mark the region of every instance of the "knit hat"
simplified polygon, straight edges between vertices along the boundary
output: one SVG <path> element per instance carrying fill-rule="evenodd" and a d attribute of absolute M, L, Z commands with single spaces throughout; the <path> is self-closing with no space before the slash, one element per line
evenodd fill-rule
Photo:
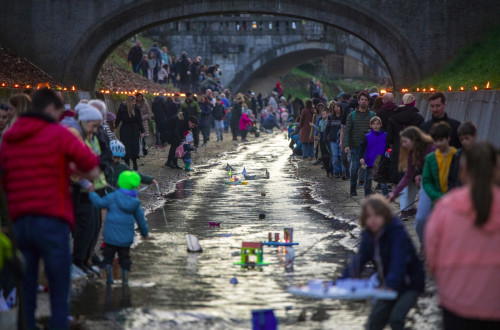
<path fill-rule="evenodd" d="M 141 179 L 139 175 L 139 174 L 133 171 L 124 171 L 119 175 L 118 182 L 118 187 L 122 189 L 131 190 L 133 190 L 140 186 Z"/>
<path fill-rule="evenodd" d="M 376 93 L 378 94 L 378 88 L 376 86 L 372 86 L 369 90 L 369 94 Z"/>
<path fill-rule="evenodd" d="M 411 94 L 405 94 L 402 99 L 402 103 L 403 105 L 414 106 L 415 104 L 415 97 Z"/>
<path fill-rule="evenodd" d="M 94 107 L 87 104 L 79 104 L 78 107 L 78 120 L 81 121 L 102 121 L 103 119 L 102 113 Z"/>

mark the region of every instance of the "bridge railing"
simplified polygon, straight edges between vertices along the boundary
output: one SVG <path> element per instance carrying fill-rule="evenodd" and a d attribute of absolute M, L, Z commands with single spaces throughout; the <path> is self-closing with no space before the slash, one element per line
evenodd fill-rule
<path fill-rule="evenodd" d="M 325 34 L 326 28 L 325 24 L 308 21 L 304 21 L 291 18 L 266 16 L 251 16 L 247 17 L 235 16 L 231 17 L 225 16 L 211 16 L 188 20 L 177 21 L 149 29 L 146 34 L 153 35 L 171 34 L 180 35 L 184 34 L 188 35 L 208 33 L 229 34 L 274 34 L 281 35 L 285 34 L 294 35 L 298 34 L 308 36 L 314 35 L 316 39 Z"/>

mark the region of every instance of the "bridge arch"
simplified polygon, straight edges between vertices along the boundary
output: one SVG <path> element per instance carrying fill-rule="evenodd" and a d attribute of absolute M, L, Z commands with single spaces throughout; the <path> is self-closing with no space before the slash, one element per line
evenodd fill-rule
<path fill-rule="evenodd" d="M 258 56 L 254 59 L 246 66 L 239 71 L 231 82 L 228 87 L 235 91 L 244 91 L 250 89 L 259 92 L 267 92 L 273 88 L 273 82 L 278 81 L 280 77 L 295 67 L 301 64 L 318 57 L 333 54 L 347 55 L 352 57 L 366 65 L 368 60 L 378 66 L 380 66 L 380 70 L 388 70 L 384 63 L 378 58 L 374 57 L 360 49 L 352 47 L 339 49 L 336 44 L 328 42 L 306 41 L 281 46 L 281 47 L 272 49 Z M 275 79 L 269 79 L 269 77 L 275 77 Z"/>
<path fill-rule="evenodd" d="M 417 58 L 408 46 L 409 42 L 401 35 L 397 33 L 397 29 L 377 14 L 361 11 L 349 4 L 336 1 L 320 0 L 305 2 L 301 0 L 263 1 L 247 1 L 237 0 L 229 2 L 220 0 L 193 0 L 189 2 L 177 0 L 171 0 L 166 5 L 164 1 L 156 0 L 148 1 L 135 1 L 128 4 L 123 4 L 88 28 L 74 46 L 70 56 L 71 60 L 67 61 L 60 74 L 62 79 L 70 82 L 79 81 L 81 86 L 87 88 L 94 87 L 99 68 L 111 51 L 128 37 L 149 27 L 160 24 L 193 17 L 234 13 L 248 13 L 280 15 L 315 21 L 337 27 L 359 37 L 375 49 L 386 64 L 396 87 L 404 82 L 415 81 L 421 78 L 420 66 Z"/>

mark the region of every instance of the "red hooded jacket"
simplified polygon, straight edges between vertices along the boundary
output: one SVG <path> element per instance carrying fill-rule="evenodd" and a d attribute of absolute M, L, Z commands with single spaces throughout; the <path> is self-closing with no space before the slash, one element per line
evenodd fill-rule
<path fill-rule="evenodd" d="M 74 224 L 74 215 L 70 185 L 70 173 L 69 162 L 75 163 L 78 169 L 84 172 L 88 172 L 98 165 L 98 159 L 89 148 L 68 130 L 46 117 L 39 115 L 21 116 L 9 130 L 5 132 L 0 150 L 0 166 L 3 172 L 2 183 L 7 195 L 8 207 L 11 218 L 15 221 L 22 216 L 31 215 L 40 215 L 58 218 L 69 223 L 73 230 Z"/>

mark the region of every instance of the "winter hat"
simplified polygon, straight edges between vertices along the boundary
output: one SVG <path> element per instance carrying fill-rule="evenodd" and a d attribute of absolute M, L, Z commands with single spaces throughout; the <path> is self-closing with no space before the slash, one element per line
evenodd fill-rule
<path fill-rule="evenodd" d="M 118 187 L 122 189 L 131 190 L 133 190 L 140 186 L 141 179 L 139 175 L 139 174 L 133 171 L 124 171 L 119 175 L 118 182 Z"/>
<path fill-rule="evenodd" d="M 187 143 L 192 143 L 194 140 L 192 134 L 191 135 L 190 133 L 186 135 L 185 139 Z"/>
<path fill-rule="evenodd" d="M 116 119 L 116 118 L 115 114 L 111 112 L 107 112 L 106 116 L 106 120 L 109 121 L 115 121 Z"/>
<path fill-rule="evenodd" d="M 102 121 L 103 117 L 100 111 L 95 108 L 94 107 L 87 104 L 79 104 L 78 107 L 78 120 L 81 121 Z"/>
<path fill-rule="evenodd" d="M 377 93 L 378 95 L 378 88 L 375 86 L 371 87 L 369 90 L 369 94 Z"/>
<path fill-rule="evenodd" d="M 405 94 L 402 99 L 402 104 L 408 106 L 414 106 L 415 104 L 415 97 L 411 94 Z"/>

